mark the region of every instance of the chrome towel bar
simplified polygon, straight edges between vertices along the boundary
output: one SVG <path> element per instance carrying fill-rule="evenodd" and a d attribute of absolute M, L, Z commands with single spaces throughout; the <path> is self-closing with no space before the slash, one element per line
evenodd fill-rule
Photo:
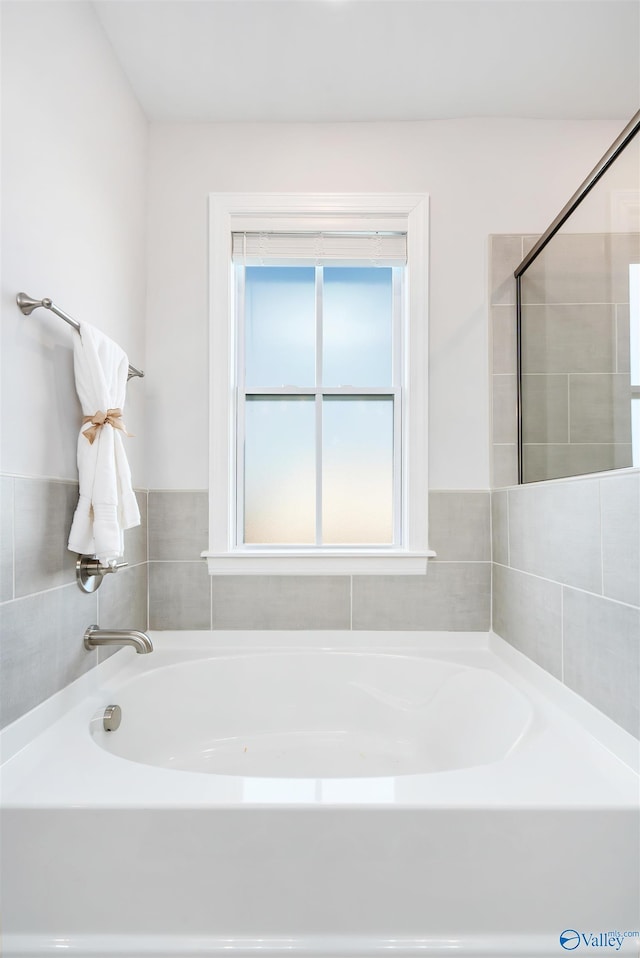
<path fill-rule="evenodd" d="M 53 303 L 48 297 L 41 300 L 34 299 L 24 292 L 19 292 L 16 297 L 16 301 L 18 306 L 24 315 L 30 315 L 37 308 L 42 307 L 47 309 L 54 313 L 79 332 L 81 327 L 80 323 L 71 317 Z M 144 377 L 144 372 L 129 363 L 129 368 L 128 379 L 135 377 Z"/>

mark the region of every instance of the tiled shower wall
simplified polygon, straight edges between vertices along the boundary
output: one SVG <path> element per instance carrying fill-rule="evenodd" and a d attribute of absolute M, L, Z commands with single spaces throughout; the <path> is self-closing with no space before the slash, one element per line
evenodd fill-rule
<path fill-rule="evenodd" d="M 0 727 L 14 720 L 94 666 L 108 651 L 87 652 L 83 646 L 83 635 L 88 625 L 99 624 L 101 628 L 145 629 L 147 625 L 147 492 L 136 492 L 143 525 L 125 533 L 125 552 L 129 567 L 105 578 L 99 591 L 91 594 L 82 593 L 75 582 L 75 555 L 67 550 L 66 543 L 78 495 L 78 483 L 40 478 L 27 478 L 4 475 L 0 479 L 0 617 L 2 640 L 0 644 Z"/>
<path fill-rule="evenodd" d="M 640 731 L 640 470 L 620 474 L 527 485 L 493 492 L 493 625 L 494 631 L 637 737 Z"/>
<path fill-rule="evenodd" d="M 558 234 L 529 268 L 522 280 L 523 302 L 523 421 L 525 478 L 529 482 L 631 466 L 629 385 L 629 262 L 640 262 L 640 233 L 603 234 Z M 490 237 L 490 311 L 493 399 L 493 488 L 517 483 L 516 362 L 516 285 L 513 272 L 538 237 L 529 235 L 500 235 Z"/>
<path fill-rule="evenodd" d="M 517 462 L 515 400 L 515 283 L 512 272 L 536 238 L 525 236 L 493 236 L 490 243 L 490 284 L 493 390 L 493 491 L 492 495 L 493 627 L 495 632 L 636 736 L 639 732 L 640 672 L 640 470 L 629 470 L 616 474 L 517 485 Z"/>
<path fill-rule="evenodd" d="M 513 272 L 537 239 L 537 236 L 509 235 L 495 235 L 489 237 L 489 330 L 492 397 L 491 408 L 492 436 L 492 488 L 517 484 L 518 478 L 517 421 L 516 417 L 517 397 L 516 286 Z"/>
<path fill-rule="evenodd" d="M 640 233 L 557 234 L 522 277 L 523 313 L 523 393 L 524 475 L 527 482 L 632 466 L 631 433 L 629 330 L 629 264 L 640 262 Z"/>
<path fill-rule="evenodd" d="M 490 627 L 490 497 L 487 491 L 433 491 L 429 494 L 430 546 L 438 553 L 423 576 L 210 576 L 200 554 L 208 545 L 208 498 L 206 490 L 149 490 L 149 550 L 150 628 L 155 629 L 372 629 L 485 631 Z"/>

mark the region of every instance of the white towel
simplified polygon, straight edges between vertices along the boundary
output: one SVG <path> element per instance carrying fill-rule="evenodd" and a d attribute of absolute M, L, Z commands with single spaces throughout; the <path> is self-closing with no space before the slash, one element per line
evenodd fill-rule
<path fill-rule="evenodd" d="M 84 431 L 92 429 L 91 424 L 83 423 L 78 439 L 77 458 L 79 477 L 79 500 L 74 516 L 68 543 L 68 549 L 79 554 L 95 555 L 103 562 L 122 556 L 124 549 L 123 530 L 140 524 L 140 514 L 132 487 L 130 470 L 122 442 L 123 431 L 107 422 L 96 428 L 94 442 L 90 443 Z M 82 322 L 79 336 L 74 336 L 74 365 L 76 388 L 85 417 L 93 417 L 99 413 L 124 409 L 129 359 L 118 345 L 88 324 Z M 112 421 L 121 426 L 122 420 L 112 415 Z"/>

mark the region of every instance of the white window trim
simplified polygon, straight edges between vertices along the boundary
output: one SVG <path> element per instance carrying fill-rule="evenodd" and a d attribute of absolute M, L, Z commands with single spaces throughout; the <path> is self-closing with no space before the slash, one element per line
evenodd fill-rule
<path fill-rule="evenodd" d="M 427 194 L 290 194 L 214 193 L 209 196 L 210 212 L 209 256 L 210 270 L 210 413 L 209 550 L 202 553 L 212 574 L 425 574 L 428 557 L 435 555 L 428 547 L 428 221 L 429 200 Z M 408 239 L 408 342 L 405 346 L 405 383 L 403 485 L 403 548 L 390 550 L 354 549 L 251 549 L 235 546 L 235 479 L 233 466 L 235 455 L 235 377 L 233 295 L 233 270 L 231 264 L 231 234 L 238 231 L 311 230 L 354 230 L 406 231 Z"/>

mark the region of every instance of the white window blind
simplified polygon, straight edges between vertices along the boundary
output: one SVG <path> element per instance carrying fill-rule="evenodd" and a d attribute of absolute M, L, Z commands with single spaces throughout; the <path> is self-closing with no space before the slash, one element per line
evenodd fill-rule
<path fill-rule="evenodd" d="M 311 265 L 334 266 L 344 265 L 369 267 L 374 266 L 385 267 L 404 266 L 407 261 L 407 233 L 394 232 L 342 233 L 232 232 L 232 259 L 235 264 L 251 266 L 307 266 Z"/>

